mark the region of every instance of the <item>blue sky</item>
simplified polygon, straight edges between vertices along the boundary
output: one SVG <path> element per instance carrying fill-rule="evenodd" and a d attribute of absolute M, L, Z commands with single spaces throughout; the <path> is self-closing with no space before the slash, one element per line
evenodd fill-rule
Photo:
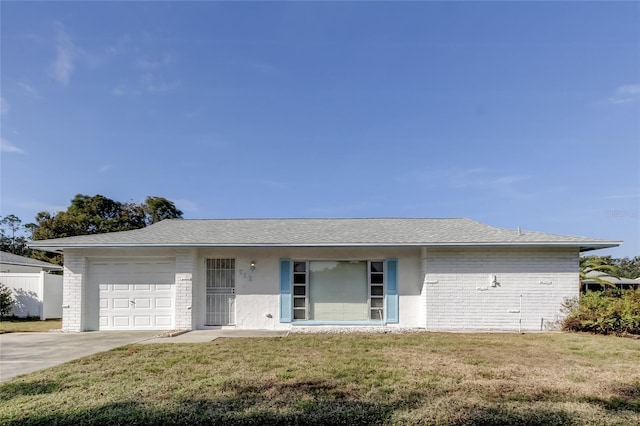
<path fill-rule="evenodd" d="M 258 2 L 1 2 L 1 215 L 14 214 L 29 223 L 37 212 L 65 209 L 75 194 L 101 194 L 119 201 L 141 201 L 150 194 L 173 200 L 188 218 L 284 217 L 467 217 L 500 227 L 624 240 L 623 247 L 599 252 L 619 257 L 640 255 L 640 7 L 638 2 Z"/>

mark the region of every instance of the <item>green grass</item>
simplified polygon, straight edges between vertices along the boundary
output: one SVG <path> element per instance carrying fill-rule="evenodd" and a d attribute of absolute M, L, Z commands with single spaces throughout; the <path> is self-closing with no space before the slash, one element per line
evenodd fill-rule
<path fill-rule="evenodd" d="M 576 334 L 459 334 L 418 333 L 414 334 L 292 335 L 286 338 L 219 339 L 209 344 L 168 344 L 128 346 L 20 377 L 0 385 L 0 425 L 35 425 L 170 424 L 189 425 L 201 423 L 220 424 L 423 424 L 446 425 L 502 424 L 525 425 L 621 425 L 640 424 L 640 340 Z"/>
<path fill-rule="evenodd" d="M 36 318 L 20 318 L 12 317 L 0 320 L 0 334 L 6 333 L 25 332 L 46 332 L 57 329 L 61 329 L 62 325 L 61 319 L 51 319 L 42 321 Z"/>

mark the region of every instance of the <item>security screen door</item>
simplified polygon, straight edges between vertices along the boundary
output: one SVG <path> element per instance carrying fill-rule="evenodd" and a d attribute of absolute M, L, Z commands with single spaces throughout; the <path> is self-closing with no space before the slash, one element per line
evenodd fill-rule
<path fill-rule="evenodd" d="M 235 259 L 206 259 L 206 325 L 235 325 Z"/>

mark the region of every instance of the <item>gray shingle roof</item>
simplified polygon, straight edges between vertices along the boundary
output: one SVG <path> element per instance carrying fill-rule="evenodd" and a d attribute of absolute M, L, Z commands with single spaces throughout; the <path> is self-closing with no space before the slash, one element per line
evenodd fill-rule
<path fill-rule="evenodd" d="M 566 246 L 579 247 L 583 250 L 618 246 L 621 242 L 589 238 L 498 228 L 464 218 L 442 219 L 386 218 L 364 219 L 248 219 L 166 220 L 138 230 L 36 241 L 29 243 L 31 247 L 47 250 L 60 250 L 66 248 L 105 247 L 218 247 L 327 246 L 481 246 L 485 245 L 502 246 Z"/>
<path fill-rule="evenodd" d="M 39 267 L 46 270 L 60 270 L 64 269 L 61 266 L 46 262 L 10 253 L 2 251 L 0 251 L 0 264 L 14 265 L 27 266 Z"/>

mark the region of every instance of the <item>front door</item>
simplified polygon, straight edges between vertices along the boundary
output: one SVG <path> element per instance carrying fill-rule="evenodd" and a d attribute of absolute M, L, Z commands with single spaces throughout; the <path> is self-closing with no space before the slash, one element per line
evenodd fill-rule
<path fill-rule="evenodd" d="M 231 325 L 235 324 L 235 259 L 206 259 L 206 325 Z"/>

